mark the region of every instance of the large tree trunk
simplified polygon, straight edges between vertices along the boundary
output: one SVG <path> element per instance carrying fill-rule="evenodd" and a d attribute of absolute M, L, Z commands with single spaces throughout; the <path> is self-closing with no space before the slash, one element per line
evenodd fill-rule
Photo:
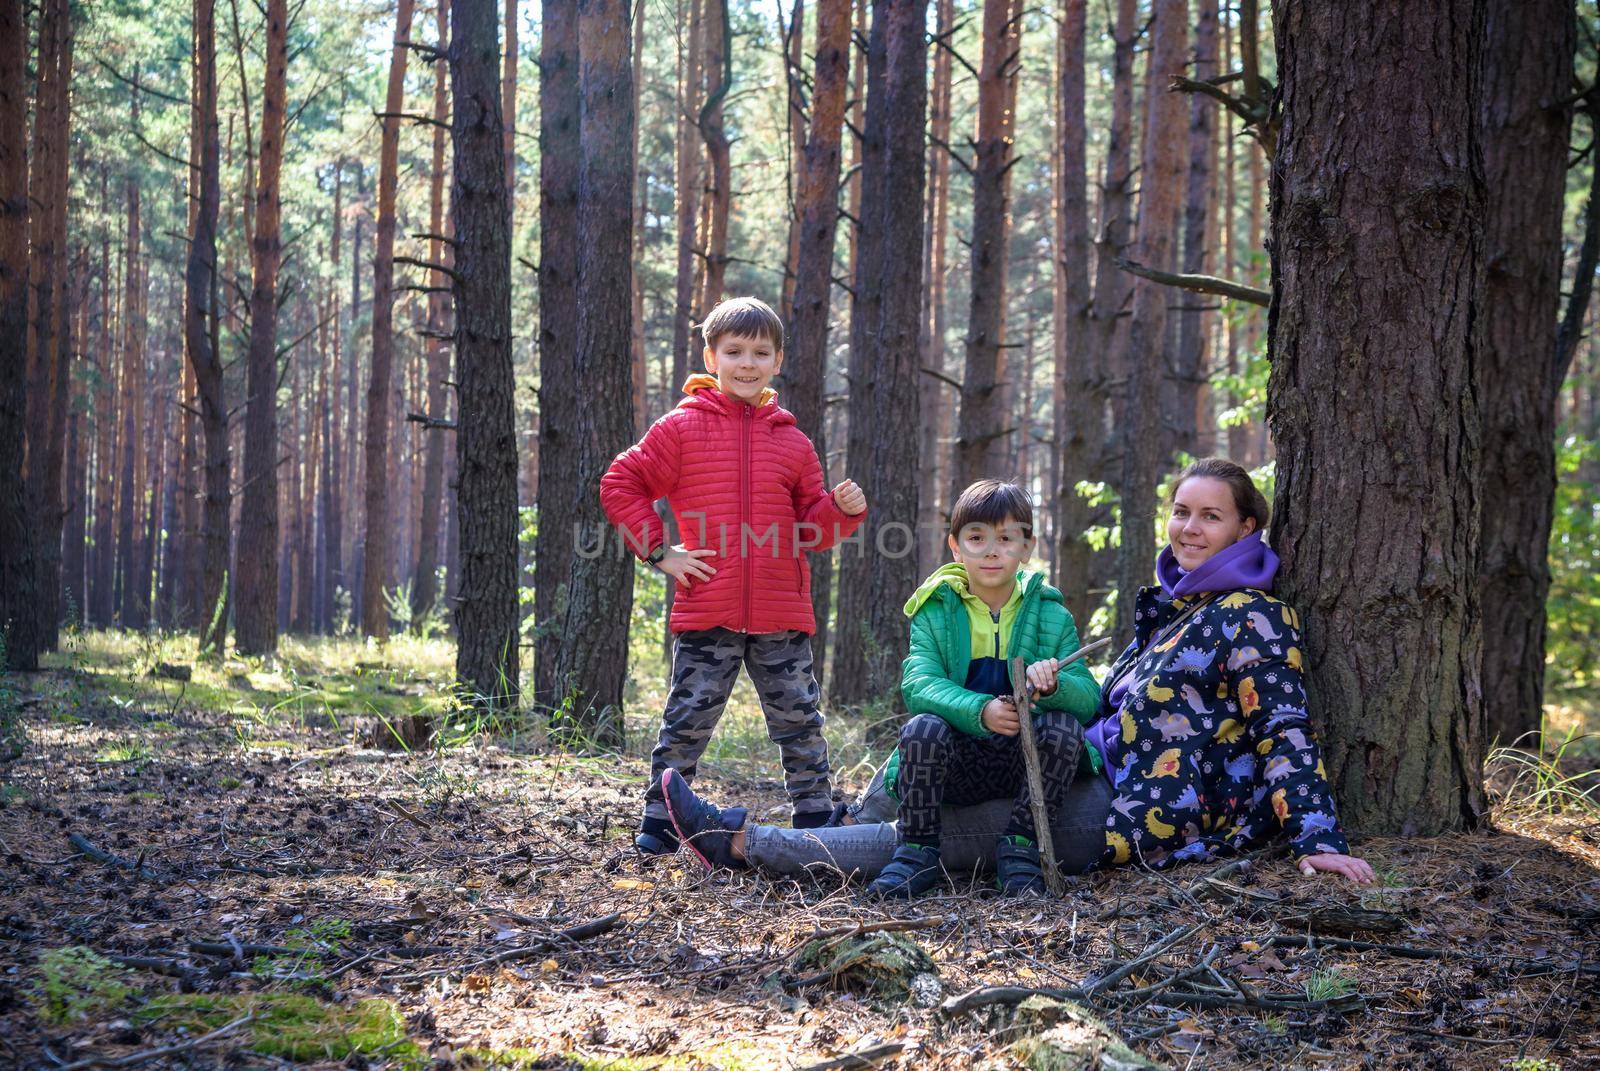
<path fill-rule="evenodd" d="M 1498 0 L 1488 4 L 1478 119 L 1486 175 L 1486 295 L 1480 306 L 1485 320 L 1483 359 L 1483 501 L 1495 505 L 1482 511 L 1480 594 L 1484 636 L 1483 689 L 1489 739 L 1508 744 L 1541 727 L 1545 662 L 1545 603 L 1551 581 L 1547 551 L 1554 509 L 1556 402 L 1565 370 L 1556 353 L 1563 248 L 1562 215 L 1571 110 L 1552 106 L 1570 91 L 1576 24 L 1571 0 Z"/>
<path fill-rule="evenodd" d="M 1273 301 L 1271 307 L 1269 417 L 1279 453 L 1274 545 L 1283 556 L 1277 590 L 1303 617 L 1311 713 L 1346 824 L 1364 832 L 1428 834 L 1475 825 L 1482 812 L 1482 693 L 1478 566 L 1484 222 L 1484 194 L 1474 102 L 1485 0 L 1455 0 L 1427 7 L 1367 0 L 1341 5 L 1285 3 L 1274 13 L 1283 118 L 1272 174 Z"/>
<path fill-rule="evenodd" d="M 457 617 L 457 680 L 475 704 L 495 709 L 515 709 L 520 689 L 519 671 L 515 387 L 511 350 L 510 235 L 497 69 L 500 56 L 494 0 L 455 0 L 451 9 L 452 177 L 451 202 L 456 220 L 456 350 L 459 411 L 457 435 L 462 582 Z"/>
<path fill-rule="evenodd" d="M 1117 0 L 1114 40 L 1112 114 L 1105 159 L 1096 248 L 1095 282 L 1092 315 L 1098 378 L 1108 381 L 1123 378 L 1128 325 L 1125 314 L 1132 287 L 1130 277 L 1116 266 L 1116 259 L 1125 255 L 1132 233 L 1132 162 L 1133 92 L 1135 49 L 1140 33 L 1137 0 Z M 1116 408 L 1120 414 L 1120 396 Z"/>
<path fill-rule="evenodd" d="M 807 139 L 807 119 L 803 65 L 804 0 L 793 0 L 787 30 L 784 26 L 780 2 L 778 13 L 778 29 L 783 38 L 787 103 L 785 114 L 785 136 L 787 153 L 786 198 L 789 211 L 789 223 L 781 291 L 780 316 L 785 324 L 792 323 L 794 295 L 797 281 L 801 223 L 799 186 L 804 168 L 804 149 Z"/>
<path fill-rule="evenodd" d="M 285 122 L 287 57 L 287 0 L 267 0 L 266 68 L 262 106 L 262 130 L 255 206 L 247 381 L 248 406 L 245 431 L 243 486 L 237 573 L 236 648 L 243 654 L 270 654 L 276 651 L 278 596 L 278 441 L 276 404 L 277 382 L 277 277 L 281 256 L 280 227 L 280 180 Z"/>
<path fill-rule="evenodd" d="M 698 127 L 705 143 L 708 165 L 703 199 L 707 220 L 704 255 L 704 271 L 698 305 L 698 320 L 702 320 L 723 297 L 725 273 L 728 262 L 728 225 L 731 206 L 731 143 L 725 130 L 724 103 L 732 84 L 732 38 L 728 0 L 705 0 L 704 34 L 705 44 L 704 70 L 707 95 L 698 115 Z"/>
<path fill-rule="evenodd" d="M 842 548 L 838 635 L 832 691 L 841 703 L 883 700 L 897 706 L 899 670 L 909 627 L 900 606 L 916 582 L 917 446 L 920 415 L 920 331 L 927 69 L 926 0 L 874 0 L 869 50 L 859 238 L 851 326 L 849 463 L 872 508 L 861 530 L 863 542 Z"/>
<path fill-rule="evenodd" d="M 973 481 L 1006 471 L 1009 409 L 1006 405 L 1004 343 L 1009 175 L 1012 159 L 1014 109 L 1011 105 L 1013 73 L 1020 36 L 1020 20 L 1011 21 L 1011 0 L 983 0 L 982 57 L 978 81 L 978 110 L 973 187 L 970 300 L 952 498 Z"/>
<path fill-rule="evenodd" d="M 1076 489 L 1078 482 L 1092 478 L 1104 440 L 1104 396 L 1093 363 L 1090 278 L 1091 247 L 1088 222 L 1085 96 L 1086 0 L 1065 0 L 1058 32 L 1058 168 L 1055 211 L 1055 253 L 1053 307 L 1055 361 L 1053 398 L 1055 415 L 1054 492 L 1056 498 L 1055 579 L 1080 627 L 1086 627 L 1096 601 L 1090 593 L 1092 552 L 1083 534 L 1095 522 L 1094 511 Z"/>
<path fill-rule="evenodd" d="M 341 586 L 348 590 L 344 571 L 343 532 L 345 474 L 344 463 L 348 442 L 338 400 L 344 363 L 342 304 L 339 287 L 336 282 L 327 288 L 330 307 L 332 346 L 327 423 L 329 450 L 325 455 L 323 553 L 326 564 L 322 588 L 323 630 L 329 632 L 334 630 L 337 593 Z M 344 160 L 333 164 L 334 206 L 330 252 L 330 263 L 335 281 L 339 273 L 342 230 Z"/>
<path fill-rule="evenodd" d="M 389 613 L 384 599 L 389 580 L 390 554 L 395 535 L 390 526 L 389 417 L 393 379 L 393 270 L 400 114 L 404 107 L 404 81 L 413 10 L 413 0 L 398 0 L 394 40 L 389 70 L 385 112 L 381 125 L 377 212 L 375 234 L 371 361 L 367 401 L 364 568 L 362 595 L 362 628 L 366 635 L 386 640 L 389 629 Z"/>
<path fill-rule="evenodd" d="M 439 546 L 445 496 L 443 482 L 447 438 L 441 429 L 425 426 L 422 432 L 426 439 L 421 498 L 422 510 L 411 605 L 413 627 L 419 630 L 438 597 Z M 428 294 L 428 315 L 426 413 L 431 419 L 443 421 L 450 360 L 448 340 L 450 312 L 447 275 L 442 271 L 434 271 L 429 284 L 436 289 Z M 447 241 L 444 202 L 445 138 L 448 121 L 448 103 L 443 64 L 435 64 L 434 116 L 430 202 L 430 262 L 449 268 L 453 259 L 453 247 Z M 440 51 L 447 49 L 448 1 L 440 0 L 437 13 L 437 31 Z M 514 72 L 509 86 L 502 84 L 502 97 L 514 100 Z M 514 36 L 508 42 L 507 64 L 515 66 Z M 511 197 L 513 166 L 507 162 L 507 197 Z M 508 35 L 513 21 L 508 15 Z M 508 4 L 514 12 L 515 0 Z"/>
<path fill-rule="evenodd" d="M 37 617 L 34 613 L 37 595 L 34 531 L 29 519 L 23 476 L 27 399 L 28 226 L 29 222 L 26 95 L 27 24 L 22 0 L 0 0 L 0 640 L 3 644 L 5 669 L 34 670 L 38 663 Z"/>
<path fill-rule="evenodd" d="M 820 456 L 826 457 L 825 389 L 834 253 L 837 232 L 842 130 L 848 83 L 851 13 L 850 0 L 819 0 L 817 10 L 814 88 L 811 117 L 798 178 L 796 210 L 798 245 L 786 367 L 786 401 L 800 428 L 812 439 Z M 813 608 L 818 628 L 812 640 L 814 662 L 822 666 L 827 648 L 832 568 L 831 553 L 811 555 Z"/>
<path fill-rule="evenodd" d="M 1120 463 L 1121 539 L 1118 560 L 1117 646 L 1133 638 L 1134 593 L 1151 579 L 1153 571 L 1156 486 L 1163 460 L 1161 448 L 1160 391 L 1166 351 L 1168 290 L 1162 285 L 1141 277 L 1135 281 L 1123 405 L 1120 420 Z M 1148 94 L 1141 175 L 1138 237 L 1134 260 L 1167 272 L 1174 268 L 1183 176 L 1185 97 L 1157 90 Z M 1163 86 L 1183 70 L 1187 13 L 1186 0 L 1156 0 L 1150 60 L 1150 87 Z"/>
<path fill-rule="evenodd" d="M 628 9 L 623 0 L 579 0 L 580 167 L 578 193 L 578 292 L 585 296 L 578 309 L 577 365 L 598 383 L 625 384 L 630 372 L 630 318 L 619 311 L 631 308 L 633 98 Z M 596 494 L 580 495 L 570 521 L 583 538 L 598 540 L 599 554 L 582 553 L 573 564 L 561 646 L 556 666 L 561 696 L 571 698 L 569 712 L 584 740 L 617 749 L 624 743 L 622 700 L 627 673 L 628 635 L 633 597 L 633 556 L 617 552 Z M 595 393 L 579 411 L 576 427 L 579 488 L 593 489 L 613 458 L 629 446 L 633 425 L 631 391 L 613 390 Z"/>
<path fill-rule="evenodd" d="M 217 225 L 220 206 L 219 137 L 215 59 L 215 0 L 194 0 L 195 97 L 192 103 L 199 137 L 196 208 L 185 278 L 185 348 L 195 379 L 204 449 L 204 492 L 200 548 L 202 561 L 195 609 L 200 651 L 221 654 L 225 647 L 227 622 L 226 594 L 231 497 L 228 417 L 223 384 L 223 363 L 214 343 Z"/>
<path fill-rule="evenodd" d="M 539 430 L 538 526 L 535 547 L 535 701 L 556 706 L 561 700 L 555 669 L 564 638 L 557 623 L 564 619 L 573 554 L 572 518 L 582 489 L 577 480 L 578 369 L 576 363 L 578 237 L 576 219 L 579 156 L 578 17 L 575 0 L 544 0 L 542 15 L 540 85 Z"/>
<path fill-rule="evenodd" d="M 116 370 L 113 323 L 114 311 L 110 227 L 102 231 L 97 302 L 99 337 L 97 365 L 99 384 L 94 412 L 96 428 L 95 467 L 95 513 L 93 525 L 94 550 L 90 589 L 89 620 L 98 627 L 112 627 L 116 616 L 116 563 L 115 559 L 116 527 L 116 445 L 117 441 Z M 107 169 L 102 165 L 100 173 L 100 207 L 108 216 L 111 209 Z"/>
<path fill-rule="evenodd" d="M 919 462 L 918 572 L 926 576 L 945 556 L 941 491 L 950 474 L 942 463 L 950 411 L 958 406 L 944 394 L 951 387 L 946 379 L 945 314 L 948 219 L 951 164 L 950 137 L 953 62 L 950 49 L 941 47 L 934 52 L 929 100 L 929 134 L 925 236 L 925 295 L 921 347 L 924 373 L 919 382 L 922 412 L 930 417 L 920 423 Z M 937 0 L 936 34 L 947 43 L 954 26 L 954 0 Z"/>
<path fill-rule="evenodd" d="M 1170 293 L 1188 307 L 1180 313 L 1174 364 L 1167 375 L 1163 397 L 1163 438 L 1168 442 L 1167 457 L 1177 453 L 1200 454 L 1200 402 L 1202 385 L 1206 382 L 1207 317 L 1196 294 Z M 1188 96 L 1187 176 L 1183 209 L 1182 272 L 1196 274 L 1209 273 L 1213 207 L 1216 102 L 1196 92 Z M 1200 0 L 1190 75 L 1197 80 L 1210 80 L 1217 75 L 1218 0 Z"/>

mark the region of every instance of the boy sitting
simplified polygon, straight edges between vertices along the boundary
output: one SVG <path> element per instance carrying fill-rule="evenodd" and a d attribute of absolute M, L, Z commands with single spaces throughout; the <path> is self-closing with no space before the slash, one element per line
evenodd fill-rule
<path fill-rule="evenodd" d="M 884 784 L 898 797 L 898 843 L 892 860 L 869 886 L 869 893 L 885 897 L 909 897 L 923 893 L 937 881 L 940 869 L 940 809 L 1011 796 L 1015 805 L 996 848 L 998 884 L 1007 896 L 1043 895 L 1045 891 L 1019 738 L 1020 727 L 1009 666 L 1012 655 L 1025 659 L 1027 683 L 1037 700 L 1033 708 L 1046 805 L 1052 815 L 1077 770 L 1082 749 L 1082 727 L 1092 720 L 1098 706 L 1098 685 L 1082 661 L 1060 668 L 1058 664 L 1079 647 L 1075 623 L 1060 594 L 1037 573 L 1017 574 L 1034 549 L 1032 506 L 1025 490 L 1013 483 L 982 479 L 963 490 L 953 510 L 947 542 L 955 560 L 934 571 L 904 607 L 911 620 L 909 651 L 902 670 L 902 694 L 912 717 L 900 732 L 899 746 L 884 769 Z"/>
<path fill-rule="evenodd" d="M 637 847 L 651 855 L 675 852 L 679 842 L 661 799 L 662 774 L 669 768 L 690 782 L 743 664 L 761 699 L 771 738 L 780 748 L 795 827 L 821 827 L 832 811 L 830 773 L 809 640 L 815 629 L 806 550 L 825 550 L 855 531 L 868 508 L 863 491 L 849 479 L 826 491 L 816 450 L 790 413 L 776 404 L 770 383 L 783 364 L 783 327 L 773 309 L 753 298 L 735 298 L 717 305 L 702 325 L 706 374 L 692 375 L 684 386 L 685 400 L 654 423 L 640 442 L 616 458 L 599 484 L 603 508 L 637 555 L 678 582 L 669 624 L 675 638 L 671 687 L 656 748 Z M 653 502 L 666 496 L 684 542 L 670 548 Z"/>

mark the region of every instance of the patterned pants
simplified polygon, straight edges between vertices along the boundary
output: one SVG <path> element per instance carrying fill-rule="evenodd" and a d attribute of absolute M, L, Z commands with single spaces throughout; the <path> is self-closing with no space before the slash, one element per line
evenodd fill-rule
<path fill-rule="evenodd" d="M 1020 736 L 973 737 L 964 734 L 936 715 L 922 714 L 911 719 L 902 729 L 899 741 L 901 754 L 897 785 L 900 842 L 936 846 L 940 841 L 940 805 L 967 806 L 1009 796 L 1014 802 L 1004 834 L 1036 839 Z M 1054 815 L 1064 792 L 1075 776 L 1082 745 L 1082 728 L 1070 714 L 1040 711 L 1033 716 L 1047 813 Z"/>
<path fill-rule="evenodd" d="M 746 668 L 761 701 L 771 740 L 779 746 L 787 788 L 795 813 L 828 812 L 832 807 L 829 763 L 809 634 L 793 631 L 765 634 L 749 634 L 719 628 L 679 633 L 675 640 L 671 689 L 658 742 L 652 753 L 651 784 L 646 796 L 646 816 L 667 818 L 659 787 L 661 774 L 670 766 L 692 784 L 699 760 L 725 708 L 741 664 Z"/>

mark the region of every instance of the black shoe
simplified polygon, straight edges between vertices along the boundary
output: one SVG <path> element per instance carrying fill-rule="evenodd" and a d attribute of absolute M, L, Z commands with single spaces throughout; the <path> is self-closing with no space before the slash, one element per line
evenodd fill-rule
<path fill-rule="evenodd" d="M 710 869 L 725 868 L 742 869 L 746 865 L 731 852 L 732 834 L 744 827 L 747 811 L 742 807 L 734 807 L 723 811 L 700 799 L 676 771 L 670 768 L 663 773 L 662 790 L 669 815 L 681 841 Z"/>
<path fill-rule="evenodd" d="M 842 802 L 835 805 L 827 817 L 824 827 L 840 827 L 846 824 L 844 820 L 849 815 L 849 805 Z"/>
<path fill-rule="evenodd" d="M 826 827 L 835 823 L 831 821 L 834 811 L 816 811 L 796 812 L 792 814 L 791 826 L 795 829 L 812 829 Z"/>
<path fill-rule="evenodd" d="M 672 825 L 670 819 L 658 818 L 647 815 L 642 820 L 640 829 L 635 839 L 635 846 L 642 853 L 650 855 L 665 856 L 676 853 L 680 845 L 676 831 Z"/>
<path fill-rule="evenodd" d="M 939 848 L 912 844 L 899 844 L 891 861 L 868 886 L 866 892 L 870 896 L 888 899 L 908 899 L 926 892 L 938 882 L 941 870 Z"/>
<path fill-rule="evenodd" d="M 1006 898 L 1045 898 L 1048 894 L 1038 848 L 1029 840 L 1016 836 L 1002 836 L 997 845 L 997 885 Z"/>

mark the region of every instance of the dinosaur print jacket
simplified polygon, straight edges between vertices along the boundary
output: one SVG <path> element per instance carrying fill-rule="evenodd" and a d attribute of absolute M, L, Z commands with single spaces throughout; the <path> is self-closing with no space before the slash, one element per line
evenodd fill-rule
<path fill-rule="evenodd" d="M 1174 596 L 1159 586 L 1137 593 L 1135 639 L 1114 664 L 1101 698 L 1099 736 L 1114 790 L 1103 866 L 1139 860 L 1151 866 L 1249 849 L 1286 832 L 1295 856 L 1347 851 L 1316 740 L 1307 716 L 1298 614 L 1286 604 L 1255 588 Z"/>

